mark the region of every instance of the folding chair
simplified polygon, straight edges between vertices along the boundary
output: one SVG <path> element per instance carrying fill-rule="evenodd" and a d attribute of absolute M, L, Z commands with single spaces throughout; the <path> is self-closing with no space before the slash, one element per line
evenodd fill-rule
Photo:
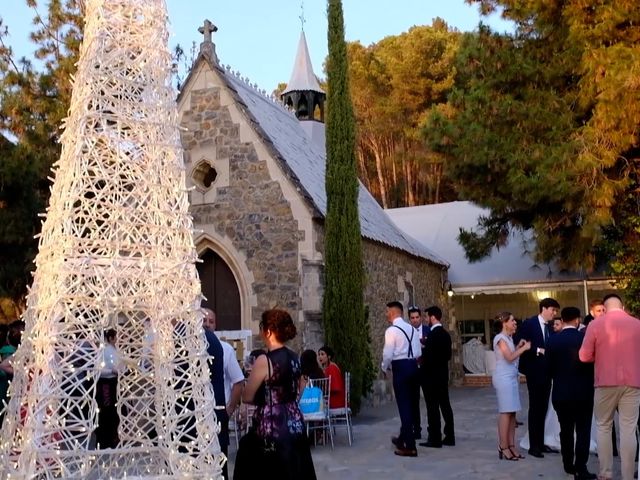
<path fill-rule="evenodd" d="M 234 412 L 233 416 L 229 420 L 229 436 L 235 437 L 235 442 L 236 450 L 238 449 L 239 445 L 240 431 L 239 433 L 240 428 L 239 425 L 241 421 L 241 413 L 242 405 L 239 405 Z"/>
<path fill-rule="evenodd" d="M 329 410 L 330 384 L 330 377 L 320 379 L 310 380 L 309 386 L 316 387 L 322 389 L 322 405 L 320 411 L 315 413 L 307 413 L 303 415 L 306 426 L 307 434 L 309 437 L 311 431 L 321 430 L 323 433 L 323 438 L 326 443 L 326 434 L 328 432 L 332 450 L 334 447 L 333 432 Z M 314 444 L 316 443 L 314 434 Z"/>
<path fill-rule="evenodd" d="M 350 372 L 345 372 L 345 407 L 332 409 L 329 410 L 330 418 L 334 431 L 338 427 L 346 427 L 349 445 L 351 446 L 353 438 L 352 425 L 352 419 L 351 417 L 352 413 L 350 407 L 350 384 L 351 376 Z"/>
<path fill-rule="evenodd" d="M 256 410 L 256 406 L 251 404 L 243 404 L 244 408 L 243 415 L 243 421 L 241 421 L 241 426 L 243 430 L 242 434 L 248 433 L 252 425 L 253 416 Z"/>

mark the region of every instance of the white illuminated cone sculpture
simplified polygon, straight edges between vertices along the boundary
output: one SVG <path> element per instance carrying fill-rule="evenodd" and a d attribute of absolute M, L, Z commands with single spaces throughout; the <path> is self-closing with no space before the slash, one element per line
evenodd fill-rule
<path fill-rule="evenodd" d="M 221 456 L 200 311 L 200 285 L 194 263 L 197 257 L 193 242 L 174 94 L 170 80 L 171 58 L 168 48 L 167 15 L 164 0 L 87 0 L 85 33 L 59 160 L 55 166 L 55 181 L 40 240 L 34 282 L 28 298 L 25 335 L 14 361 L 15 376 L 1 434 L 0 479 L 220 478 Z M 103 359 L 104 329 L 115 328 L 118 333 L 118 348 L 128 368 L 118 376 L 119 445 L 114 449 L 102 449 L 91 444 L 98 421 L 96 386 Z"/>

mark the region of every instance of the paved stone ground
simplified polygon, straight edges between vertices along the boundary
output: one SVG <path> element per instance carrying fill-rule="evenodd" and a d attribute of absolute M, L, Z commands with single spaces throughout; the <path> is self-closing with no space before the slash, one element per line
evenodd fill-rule
<path fill-rule="evenodd" d="M 562 480 L 571 478 L 563 472 L 560 454 L 546 454 L 544 459 L 531 458 L 524 452 L 527 458 L 514 462 L 497 460 L 496 401 L 494 391 L 491 387 L 476 388 L 462 387 L 451 389 L 451 398 L 456 424 L 456 446 L 437 449 L 418 447 L 418 458 L 409 458 L 394 456 L 390 436 L 398 433 L 400 422 L 395 404 L 363 411 L 354 421 L 354 445 L 349 447 L 344 429 L 338 431 L 334 451 L 328 446 L 311 447 L 318 480 L 449 480 L 458 479 L 481 480 L 526 480 L 541 479 Z M 521 386 L 521 395 L 524 410 L 517 416 L 525 425 L 516 430 L 517 441 L 526 432 L 526 386 Z M 598 469 L 597 456 L 591 455 L 588 466 L 590 471 L 597 473 Z M 619 478 L 619 458 L 614 458 L 614 478 Z M 423 434 L 426 434 L 426 411 L 423 402 Z M 230 452 L 230 472 L 233 471 L 234 444 Z"/>

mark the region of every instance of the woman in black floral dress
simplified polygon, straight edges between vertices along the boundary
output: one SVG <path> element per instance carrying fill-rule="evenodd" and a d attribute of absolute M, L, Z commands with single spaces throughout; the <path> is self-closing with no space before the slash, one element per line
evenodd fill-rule
<path fill-rule="evenodd" d="M 234 480 L 315 480 L 316 477 L 302 415 L 297 403 L 301 374 L 298 356 L 283 344 L 296 336 L 296 328 L 290 316 L 286 311 L 274 309 L 263 312 L 260 324 L 261 335 L 268 350 L 267 355 L 257 357 L 243 394 L 243 402 L 256 405 L 252 431 L 242 439 L 235 463 Z"/>

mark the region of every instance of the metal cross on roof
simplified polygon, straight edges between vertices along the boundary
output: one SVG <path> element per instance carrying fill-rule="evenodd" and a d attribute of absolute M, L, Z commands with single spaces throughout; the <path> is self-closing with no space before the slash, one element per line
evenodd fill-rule
<path fill-rule="evenodd" d="M 198 28 L 198 32 L 204 35 L 204 43 L 212 43 L 212 34 L 218 30 L 217 26 L 215 25 L 207 19 L 204 22 L 203 26 Z"/>
<path fill-rule="evenodd" d="M 305 16 L 304 13 L 304 1 L 301 1 L 301 13 L 299 17 L 299 18 L 301 22 L 301 28 L 303 32 L 304 30 L 304 25 L 306 22 Z"/>

